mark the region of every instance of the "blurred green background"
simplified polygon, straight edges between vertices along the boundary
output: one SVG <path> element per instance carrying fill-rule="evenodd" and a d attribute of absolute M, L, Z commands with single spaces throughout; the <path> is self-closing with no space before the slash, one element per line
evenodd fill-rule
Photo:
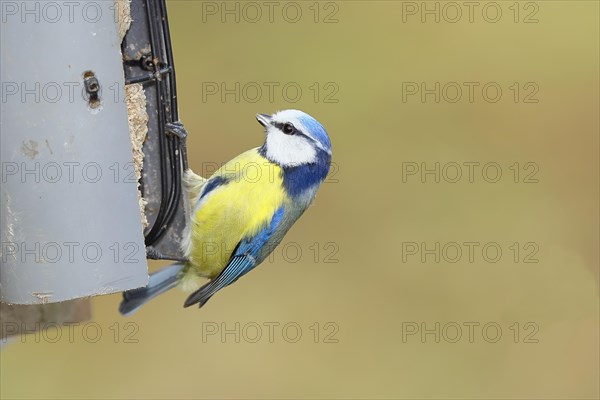
<path fill-rule="evenodd" d="M 270 23 L 267 6 L 258 1 L 263 15 L 254 23 L 255 11 L 242 3 L 228 2 L 228 8 L 240 7 L 239 23 L 232 14 L 221 18 L 222 2 L 172 1 L 168 3 L 177 71 L 181 118 L 189 131 L 189 163 L 200 174 L 264 140 L 253 114 L 300 108 L 322 121 L 333 141 L 334 174 L 323 184 L 314 205 L 292 229 L 271 260 L 213 298 L 202 310 L 181 308 L 186 295 L 175 290 L 154 301 L 130 319 L 118 315 L 119 295 L 94 298 L 94 324 L 87 333 L 75 327 L 72 341 L 63 338 L 55 344 L 27 335 L 1 350 L 1 398 L 599 398 L 598 200 L 599 100 L 599 5 L 594 1 L 498 2 L 503 15 L 496 24 L 484 20 L 480 3 L 469 23 L 467 7 L 458 23 L 448 22 L 456 14 L 446 3 L 427 2 L 427 7 L 440 7 L 440 23 L 431 15 L 421 22 L 421 3 L 387 1 L 297 2 L 303 16 L 294 24 L 295 9 L 276 6 Z M 500 164 L 503 177 L 496 183 L 485 182 L 478 167 L 470 184 L 463 166 L 463 178 L 454 184 L 446 181 L 455 174 L 449 167 L 436 184 L 432 175 L 402 175 L 409 161 L 430 168 L 472 162 Z M 433 96 L 407 95 L 403 82 L 427 83 L 428 88 L 454 81 L 463 88 L 463 97 L 455 102 L 451 84 L 436 103 Z M 440 242 L 440 263 L 431 255 L 407 255 L 407 242 L 423 243 L 430 249 Z M 502 98 L 493 104 L 482 97 L 481 87 L 491 81 L 502 88 Z M 497 243 L 503 254 L 496 264 L 485 260 L 480 249 L 488 242 Z M 230 90 L 240 83 L 239 97 L 210 93 L 224 82 Z M 453 241 L 462 246 L 463 256 L 453 264 L 454 248 L 442 246 Z M 480 242 L 470 263 L 463 242 Z M 478 82 L 472 103 L 463 82 Z M 85 339 L 99 326 L 103 332 L 97 343 Z M 271 99 L 264 82 L 277 82 Z M 433 332 L 422 337 L 422 327 L 435 332 L 438 323 L 439 343 Z M 536 183 L 523 181 L 535 168 Z M 303 89 L 297 103 L 292 86 Z M 259 97 L 251 90 L 258 85 L 265 89 Z M 514 183 L 514 163 L 518 163 L 518 183 Z M 291 83 L 289 93 L 281 93 L 284 85 Z"/>

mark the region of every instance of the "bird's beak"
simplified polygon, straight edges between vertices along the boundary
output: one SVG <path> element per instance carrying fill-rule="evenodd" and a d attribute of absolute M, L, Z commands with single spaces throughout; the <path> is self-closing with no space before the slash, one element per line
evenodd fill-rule
<path fill-rule="evenodd" d="M 257 114 L 256 117 L 257 121 L 266 129 L 271 125 L 272 118 L 270 115 L 264 114 Z"/>

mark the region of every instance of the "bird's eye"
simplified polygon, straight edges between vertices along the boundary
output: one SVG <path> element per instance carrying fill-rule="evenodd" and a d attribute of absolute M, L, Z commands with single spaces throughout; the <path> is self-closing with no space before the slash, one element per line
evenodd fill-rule
<path fill-rule="evenodd" d="M 290 123 L 285 123 L 282 130 L 285 134 L 289 135 L 293 134 L 295 131 L 295 130 L 294 126 Z"/>

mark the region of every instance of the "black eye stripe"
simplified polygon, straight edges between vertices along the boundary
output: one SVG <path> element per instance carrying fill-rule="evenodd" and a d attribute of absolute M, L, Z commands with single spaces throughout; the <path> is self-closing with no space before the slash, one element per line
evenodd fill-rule
<path fill-rule="evenodd" d="M 272 125 L 276 127 L 280 130 L 283 131 L 286 124 L 286 123 L 277 122 L 273 122 Z"/>
<path fill-rule="evenodd" d="M 294 125 L 288 122 L 284 123 L 276 122 L 272 124 L 279 129 L 282 132 L 287 135 L 295 135 L 301 132 L 294 127 Z"/>
<path fill-rule="evenodd" d="M 295 128 L 293 135 L 300 136 L 302 136 L 312 141 L 314 141 L 312 138 L 305 134 L 301 131 L 299 129 Z M 284 128 L 286 124 L 287 123 L 276 122 L 272 122 L 272 125 L 279 129 L 280 130 L 285 133 Z M 290 124 L 290 125 L 294 126 L 291 124 Z"/>

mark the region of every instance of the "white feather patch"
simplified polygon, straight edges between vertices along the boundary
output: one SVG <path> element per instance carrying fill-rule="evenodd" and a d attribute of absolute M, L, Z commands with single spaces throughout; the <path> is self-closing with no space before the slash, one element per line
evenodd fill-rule
<path fill-rule="evenodd" d="M 316 162 L 317 152 L 312 142 L 305 137 L 298 135 L 286 135 L 278 129 L 271 126 L 268 130 L 266 142 L 266 150 L 267 158 L 283 166 L 294 166 Z"/>

